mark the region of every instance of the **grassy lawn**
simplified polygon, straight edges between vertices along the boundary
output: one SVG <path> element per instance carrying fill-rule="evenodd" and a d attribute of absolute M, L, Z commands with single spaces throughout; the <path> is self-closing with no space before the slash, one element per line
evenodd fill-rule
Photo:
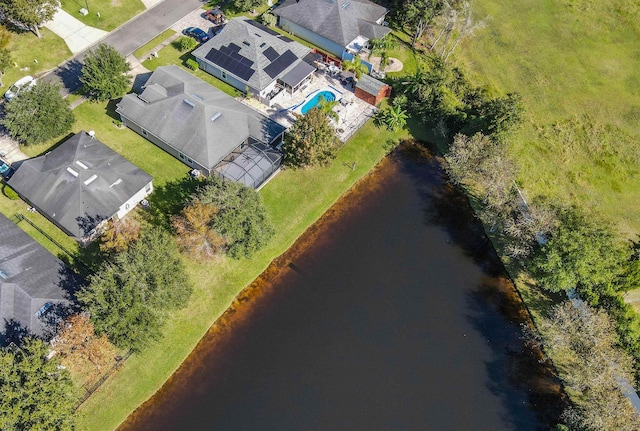
<path fill-rule="evenodd" d="M 500 95 L 514 90 L 522 94 L 527 110 L 526 124 L 511 143 L 511 151 L 520 166 L 519 180 L 528 199 L 543 195 L 594 210 L 613 221 L 625 236 L 631 237 L 640 232 L 640 89 L 640 46 L 637 42 L 640 31 L 640 3 L 621 0 L 602 2 L 547 0 L 541 2 L 532 0 L 479 0 L 474 4 L 477 17 L 491 16 L 487 26 L 465 42 L 457 53 L 474 80 L 487 85 Z"/>
<path fill-rule="evenodd" d="M 111 31 L 129 20 L 146 9 L 144 5 L 140 0 L 61 0 L 61 5 L 63 10 L 82 22 L 87 25 L 107 31 Z M 87 9 L 87 4 L 89 12 L 85 17 L 78 12 L 82 8 Z"/>
<path fill-rule="evenodd" d="M 64 61 L 72 55 L 64 41 L 59 37 L 44 27 L 40 29 L 42 38 L 38 39 L 32 32 L 26 32 L 17 34 L 13 34 L 12 40 L 8 47 L 16 65 L 7 69 L 6 73 L 2 78 L 3 87 L 2 88 L 3 92 L 16 81 L 22 77 L 28 75 L 36 76 L 53 68 Z"/>
<path fill-rule="evenodd" d="M 409 136 L 405 130 L 394 134 L 375 128 L 370 121 L 340 151 L 338 157 L 330 167 L 298 171 L 284 170 L 261 190 L 270 215 L 276 229 L 276 235 L 268 246 L 251 259 L 234 260 L 224 259 L 217 263 L 201 264 L 185 256 L 185 262 L 195 289 L 188 307 L 172 316 L 166 328 L 164 338 L 144 353 L 132 356 L 122 370 L 107 381 L 81 408 L 80 429 L 95 430 L 111 430 L 124 420 L 129 413 L 152 395 L 169 377 L 193 349 L 211 325 L 231 303 L 238 292 L 256 278 L 267 266 L 274 257 L 280 255 L 350 187 L 368 172 L 386 153 L 387 142 Z M 156 177 L 156 188 L 160 180 L 171 181 L 185 176 L 185 166 L 173 168 L 171 162 L 181 164 L 128 130 L 112 127 L 105 106 L 85 103 L 76 110 L 79 125 L 83 124 L 96 130 L 98 138 L 116 147 L 118 151 Z M 342 163 L 350 164 L 356 160 L 356 167 L 353 171 Z"/>
<path fill-rule="evenodd" d="M 167 29 L 162 33 L 154 38 L 149 42 L 134 52 L 134 54 L 139 60 L 143 56 L 149 53 L 150 51 L 176 33 L 173 29 Z"/>

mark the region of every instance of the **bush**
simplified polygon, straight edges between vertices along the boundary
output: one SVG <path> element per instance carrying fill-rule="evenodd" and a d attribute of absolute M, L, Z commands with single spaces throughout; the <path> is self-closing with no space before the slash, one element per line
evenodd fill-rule
<path fill-rule="evenodd" d="M 197 61 L 191 58 L 188 58 L 186 62 L 186 66 L 191 70 L 196 71 L 199 69 L 199 65 Z"/>
<path fill-rule="evenodd" d="M 176 44 L 178 48 L 181 52 L 191 51 L 192 50 L 197 46 L 198 42 L 194 39 L 190 37 L 185 36 L 181 36 L 176 40 Z"/>
<path fill-rule="evenodd" d="M 266 12 L 261 15 L 261 20 L 262 24 L 269 26 L 275 26 L 277 22 L 277 19 L 275 15 L 269 12 Z"/>
<path fill-rule="evenodd" d="M 13 200 L 18 200 L 19 196 L 16 191 L 6 184 L 4 184 L 3 187 L 3 193 L 8 199 Z"/>

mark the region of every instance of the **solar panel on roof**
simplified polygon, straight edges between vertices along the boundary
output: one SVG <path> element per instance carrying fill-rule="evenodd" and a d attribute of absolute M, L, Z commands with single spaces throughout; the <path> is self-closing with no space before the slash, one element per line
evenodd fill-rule
<path fill-rule="evenodd" d="M 281 40 L 288 43 L 291 42 L 293 42 L 293 40 L 283 35 L 280 35 L 279 38 Z"/>
<path fill-rule="evenodd" d="M 230 43 L 228 46 L 228 47 L 231 51 L 236 52 L 240 51 L 241 47 L 233 43 Z"/>
<path fill-rule="evenodd" d="M 297 60 L 298 58 L 291 50 L 287 50 L 280 56 L 268 66 L 264 68 L 265 73 L 266 73 L 272 78 L 274 78 Z"/>
<path fill-rule="evenodd" d="M 263 51 L 263 54 L 268 60 L 272 62 L 277 59 L 279 55 L 272 47 L 269 47 Z"/>
<path fill-rule="evenodd" d="M 205 57 L 205 59 L 243 80 L 248 81 L 255 72 L 251 67 L 254 63 L 252 61 L 245 58 L 236 53 L 232 56 L 224 52 L 212 48 Z"/>

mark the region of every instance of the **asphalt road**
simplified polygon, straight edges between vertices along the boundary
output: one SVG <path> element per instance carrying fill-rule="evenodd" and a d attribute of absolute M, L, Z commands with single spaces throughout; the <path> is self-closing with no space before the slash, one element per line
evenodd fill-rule
<path fill-rule="evenodd" d="M 97 44 L 104 43 L 114 46 L 124 57 L 129 55 L 161 33 L 192 11 L 202 6 L 204 2 L 200 0 L 163 0 L 162 2 L 142 13 L 112 32 Z M 78 54 L 57 68 L 45 75 L 42 79 L 59 79 L 63 86 L 63 96 L 77 90 L 81 85 L 79 78 L 82 66 L 82 61 L 86 53 L 90 51 L 92 47 Z"/>

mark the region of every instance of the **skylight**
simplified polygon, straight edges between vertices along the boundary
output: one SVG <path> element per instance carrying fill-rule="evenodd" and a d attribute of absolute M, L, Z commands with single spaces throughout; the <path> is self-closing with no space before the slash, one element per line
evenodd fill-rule
<path fill-rule="evenodd" d="M 121 177 L 120 179 L 119 177 L 115 182 L 110 185 L 110 188 L 115 187 L 113 186 L 119 185 L 122 181 Z"/>
<path fill-rule="evenodd" d="M 69 173 L 75 177 L 79 176 L 78 175 L 78 172 L 74 170 L 70 167 L 67 167 L 66 169 L 68 173 Z"/>
<path fill-rule="evenodd" d="M 217 112 L 209 119 L 213 122 L 217 120 L 222 114 L 219 112 Z"/>
<path fill-rule="evenodd" d="M 87 166 L 81 161 L 78 160 L 74 162 L 76 163 L 76 164 L 82 168 L 86 170 L 87 168 L 88 170 L 88 166 Z"/>
<path fill-rule="evenodd" d="M 5 281 L 8 277 L 8 276 L 4 271 L 0 270 L 0 278 L 5 279 Z"/>
<path fill-rule="evenodd" d="M 194 102 L 191 101 L 187 99 L 183 99 L 183 102 L 188 105 L 192 107 L 196 107 L 195 106 Z"/>
<path fill-rule="evenodd" d="M 249 42 L 245 41 L 242 42 L 242 43 L 247 46 L 251 46 Z"/>
<path fill-rule="evenodd" d="M 84 182 L 85 185 L 89 185 L 90 184 L 98 178 L 99 177 L 95 174 L 94 174 L 86 180 Z"/>

